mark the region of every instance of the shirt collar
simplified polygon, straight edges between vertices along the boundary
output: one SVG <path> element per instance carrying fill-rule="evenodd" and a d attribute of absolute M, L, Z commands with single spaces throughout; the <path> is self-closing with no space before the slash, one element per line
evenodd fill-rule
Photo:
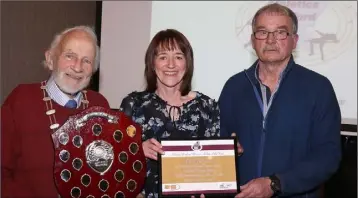
<path fill-rule="evenodd" d="M 248 69 L 249 73 L 249 76 L 253 81 L 256 84 L 262 83 L 258 76 L 259 60 L 258 60 Z M 295 64 L 292 54 L 290 58 L 290 59 L 287 65 L 286 65 L 284 70 L 280 73 L 279 78 L 279 83 L 282 80 Z"/>
<path fill-rule="evenodd" d="M 57 103 L 62 106 L 66 106 L 65 105 L 71 98 L 60 90 L 55 81 L 52 75 L 47 82 L 46 86 L 46 90 L 49 95 L 49 97 L 55 101 Z M 79 107 L 81 103 L 80 102 L 82 98 L 82 92 L 78 92 L 74 98 L 73 98 L 77 103 L 77 108 Z"/>

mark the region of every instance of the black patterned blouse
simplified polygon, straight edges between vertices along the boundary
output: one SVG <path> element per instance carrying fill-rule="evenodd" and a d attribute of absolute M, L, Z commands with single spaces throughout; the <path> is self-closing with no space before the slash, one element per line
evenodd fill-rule
<path fill-rule="evenodd" d="M 132 92 L 125 98 L 123 100 L 119 109 L 129 116 L 137 123 L 141 125 L 143 130 L 142 139 L 144 141 L 153 138 L 158 139 L 169 139 L 172 137 L 178 138 L 203 137 L 218 137 L 220 130 L 220 115 L 218 104 L 216 101 L 197 91 L 195 98 L 183 104 L 179 109 L 179 118 L 174 121 L 171 120 L 167 108 L 168 104 L 155 93 L 145 92 Z M 144 190 L 146 198 L 158 198 L 158 162 L 147 158 L 147 178 L 145 184 Z"/>

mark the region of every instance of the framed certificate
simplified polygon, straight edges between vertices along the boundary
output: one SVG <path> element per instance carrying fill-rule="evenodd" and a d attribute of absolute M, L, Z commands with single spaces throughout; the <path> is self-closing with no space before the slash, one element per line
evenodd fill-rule
<path fill-rule="evenodd" d="M 236 138 L 230 138 L 200 139 L 194 139 L 180 140 L 176 139 L 172 140 L 161 140 L 162 148 L 165 153 L 158 158 L 159 164 L 159 197 L 189 197 L 194 194 L 197 198 L 201 194 L 205 194 L 205 197 L 233 196 L 239 192 L 239 184 L 237 176 L 237 168 L 236 164 L 237 152 L 237 145 Z"/>

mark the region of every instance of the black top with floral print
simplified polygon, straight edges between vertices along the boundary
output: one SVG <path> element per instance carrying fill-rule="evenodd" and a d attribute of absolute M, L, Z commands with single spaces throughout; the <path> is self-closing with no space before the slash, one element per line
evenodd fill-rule
<path fill-rule="evenodd" d="M 142 140 L 145 141 L 149 139 L 154 138 L 158 140 L 174 138 L 186 138 L 209 137 L 218 137 L 220 132 L 220 113 L 218 105 L 216 101 L 197 91 L 195 98 L 185 103 L 180 107 L 176 107 L 179 111 L 179 118 L 174 121 L 173 122 L 167 108 L 168 104 L 156 94 L 144 91 L 145 92 L 133 92 L 123 99 L 120 108 L 127 115 L 131 117 L 134 121 L 142 126 Z M 147 177 L 144 189 L 146 198 L 158 198 L 158 162 L 147 158 Z"/>

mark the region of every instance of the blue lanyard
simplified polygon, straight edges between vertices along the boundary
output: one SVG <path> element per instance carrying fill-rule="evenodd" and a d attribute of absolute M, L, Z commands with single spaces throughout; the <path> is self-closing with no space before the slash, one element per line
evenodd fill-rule
<path fill-rule="evenodd" d="M 252 85 L 254 90 L 255 95 L 260 107 L 260 108 L 263 113 L 263 103 L 260 97 L 259 93 L 257 89 L 254 85 Z"/>
<path fill-rule="evenodd" d="M 262 113 L 263 111 L 263 103 L 261 99 L 258 91 L 254 84 L 251 80 L 248 74 L 247 75 L 247 70 L 244 70 L 245 74 L 247 77 L 247 78 L 252 86 L 257 100 L 259 104 L 261 111 Z"/>
<path fill-rule="evenodd" d="M 257 101 L 258 101 L 261 111 L 263 115 L 263 126 L 261 127 L 265 128 L 265 123 L 266 117 L 268 110 L 269 109 L 271 105 L 273 100 L 272 99 L 275 93 L 274 91 L 269 102 L 267 103 L 266 87 L 260 83 L 261 92 L 262 96 L 262 101 L 261 99 L 258 91 L 256 87 L 253 84 L 253 87 Z"/>

